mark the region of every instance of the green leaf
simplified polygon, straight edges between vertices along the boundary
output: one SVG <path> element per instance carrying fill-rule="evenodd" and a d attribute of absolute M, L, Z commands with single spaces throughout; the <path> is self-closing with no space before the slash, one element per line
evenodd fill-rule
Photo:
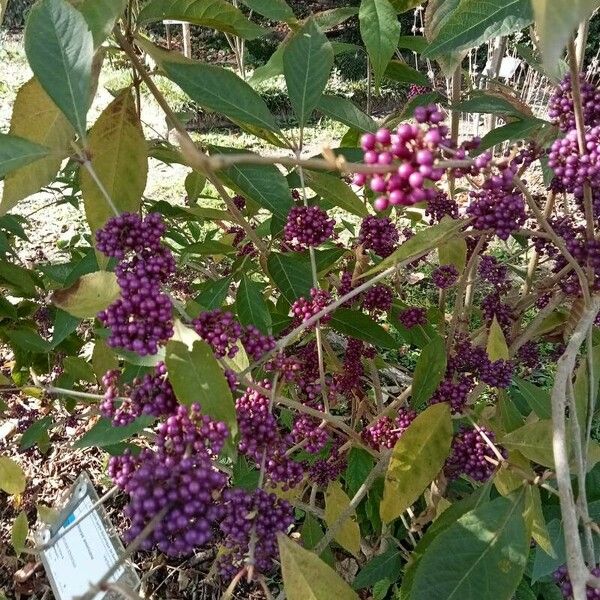
<path fill-rule="evenodd" d="M 444 217 L 440 223 L 419 231 L 412 237 L 402 244 L 389 256 L 383 260 L 376 266 L 361 276 L 363 278 L 381 271 L 398 264 L 410 262 L 424 255 L 434 248 L 441 245 L 448 238 L 462 228 L 465 225 L 461 221 L 452 219 L 448 217 Z"/>
<path fill-rule="evenodd" d="M 374 120 L 357 107 L 352 101 L 345 97 L 328 95 L 322 95 L 316 107 L 326 115 L 331 118 L 350 127 L 352 127 L 362 132 L 373 132 L 377 130 L 377 125 Z"/>
<path fill-rule="evenodd" d="M 391 349 L 396 349 L 399 345 L 390 334 L 380 325 L 367 315 L 357 310 L 343 308 L 339 308 L 334 312 L 329 324 L 332 328 L 342 334 L 365 341 L 376 346 Z"/>
<path fill-rule="evenodd" d="M 424 74 L 411 67 L 403 61 L 399 60 L 391 60 L 385 70 L 384 77 L 387 79 L 403 83 L 412 83 L 424 86 L 429 86 L 431 83 L 428 77 Z"/>
<path fill-rule="evenodd" d="M 271 252 L 268 257 L 267 261 L 267 265 L 270 276 L 276 284 L 285 300 L 291 305 L 298 297 L 306 297 L 309 293 L 313 285 L 311 265 L 303 256 L 299 256 L 293 253 L 279 253 Z"/>
<path fill-rule="evenodd" d="M 358 596 L 336 572 L 312 552 L 303 548 L 298 544 L 289 539 L 285 534 L 279 532 L 278 541 L 284 588 L 288 600 L 358 600 Z"/>
<path fill-rule="evenodd" d="M 345 483 L 349 493 L 353 496 L 358 490 L 374 466 L 374 460 L 370 453 L 361 448 L 352 447 L 348 455 L 348 464 L 344 476 Z"/>
<path fill-rule="evenodd" d="M 233 467 L 232 485 L 246 490 L 253 491 L 257 489 L 259 481 L 260 473 L 257 469 L 252 467 L 248 461 L 244 456 L 239 456 Z"/>
<path fill-rule="evenodd" d="M 494 317 L 489 332 L 487 346 L 487 354 L 490 361 L 495 361 L 500 359 L 507 360 L 509 359 L 509 351 L 504 334 L 495 316 Z"/>
<path fill-rule="evenodd" d="M 99 447 L 104 447 L 111 446 L 128 439 L 153 424 L 156 419 L 152 416 L 148 415 L 142 415 L 126 426 L 120 427 L 113 425 L 109 419 L 102 418 L 74 444 L 74 448 Z"/>
<path fill-rule="evenodd" d="M 457 236 L 456 238 L 450 239 L 440 246 L 438 247 L 439 265 L 454 265 L 460 273 L 465 269 L 468 248 L 465 239 Z"/>
<path fill-rule="evenodd" d="M 80 136 L 85 138 L 87 110 L 90 102 L 93 54 L 93 38 L 84 16 L 66 0 L 40 0 L 30 10 L 25 30 L 25 49 L 29 65 L 43 88 L 61 110 Z"/>
<path fill-rule="evenodd" d="M 67 288 L 55 291 L 52 297 L 52 302 L 58 307 L 73 316 L 80 319 L 94 317 L 120 297 L 120 289 L 114 272 L 98 271 L 93 273 L 89 273 L 79 278 L 74 284 Z"/>
<path fill-rule="evenodd" d="M 204 341 L 195 341 L 191 351 L 183 342 L 171 341 L 167 344 L 165 361 L 169 375 L 169 379 L 179 402 L 188 406 L 194 403 L 199 403 L 202 408 L 202 412 L 216 420 L 226 423 L 229 429 L 231 440 L 237 433 L 237 426 L 235 408 L 231 392 L 219 364 L 215 358 L 210 347 Z"/>
<path fill-rule="evenodd" d="M 109 347 L 103 339 L 99 339 L 97 338 L 95 342 L 92 357 L 92 364 L 94 372 L 98 381 L 100 381 L 106 372 L 118 367 L 118 362 L 114 350 Z"/>
<path fill-rule="evenodd" d="M 317 274 L 325 273 L 333 267 L 342 256 L 346 255 L 346 250 L 339 248 L 329 248 L 331 249 L 317 250 L 314 251 L 317 270 Z"/>
<path fill-rule="evenodd" d="M 190 61 L 182 62 L 173 62 L 163 61 L 162 66 L 167 76 L 171 79 L 193 100 L 198 103 L 201 107 L 219 112 L 232 119 L 237 120 L 272 131 L 279 130 L 274 118 L 262 97 L 240 78 L 232 72 L 223 68 Z"/>
<path fill-rule="evenodd" d="M 82 0 L 78 2 L 73 3 L 84 17 L 92 33 L 94 45 L 95 48 L 99 47 L 102 43 L 111 33 L 117 20 L 125 10 L 126 0 Z"/>
<path fill-rule="evenodd" d="M 21 466 L 11 459 L 5 456 L 0 456 L 0 489 L 10 495 L 18 495 L 22 494 L 26 486 L 26 478 Z"/>
<path fill-rule="evenodd" d="M 26 512 L 22 511 L 18 515 L 13 524 L 11 532 L 11 544 L 17 556 L 19 556 L 25 549 L 26 540 L 29 532 L 29 527 Z"/>
<path fill-rule="evenodd" d="M 359 11 L 360 32 L 372 65 L 375 77 L 375 86 L 379 87 L 387 67 L 396 49 L 400 35 L 400 24 L 396 15 L 396 11 L 388 0 L 362 0 Z"/>
<path fill-rule="evenodd" d="M 515 376 L 514 381 L 524 399 L 526 400 L 530 407 L 540 419 L 550 419 L 552 416 L 550 394 L 548 390 L 541 388 L 530 382 Z"/>
<path fill-rule="evenodd" d="M 523 495 L 516 500 L 500 497 L 467 513 L 435 538 L 419 562 L 415 574 L 410 596 L 410 600 L 430 600 L 434 598 L 443 598 L 447 600 L 467 599 L 494 600 L 511 598 L 522 576 L 529 552 L 529 539 L 523 516 Z"/>
<path fill-rule="evenodd" d="M 13 290 L 15 294 L 21 296 L 32 297 L 37 294 L 36 283 L 32 276 L 32 272 L 25 268 L 6 261 L 0 261 L 0 287 L 4 287 Z"/>
<path fill-rule="evenodd" d="M 293 203 L 286 178 L 274 165 L 263 165 L 237 164 L 218 171 L 218 175 L 226 185 L 245 197 L 252 200 L 272 213 L 283 224 Z M 214 148 L 215 153 L 231 153 L 232 149 L 220 148 Z"/>
<path fill-rule="evenodd" d="M 53 335 L 51 341 L 52 348 L 55 348 L 71 334 L 76 330 L 81 320 L 60 309 L 57 309 L 55 314 L 53 326 Z"/>
<path fill-rule="evenodd" d="M 69 153 L 69 142 L 73 135 L 73 128 L 58 108 L 52 101 L 34 77 L 19 88 L 13 107 L 10 129 L 10 134 L 40 145 L 52 151 L 48 155 L 9 173 L 5 179 L 0 206 L 0 215 L 7 213 L 22 199 L 38 191 L 53 180 L 60 167 L 62 161 Z M 2 146 L 2 140 L 0 136 L 0 149 Z"/>
<path fill-rule="evenodd" d="M 505 141 L 518 141 L 530 138 L 548 126 L 547 122 L 540 119 L 532 118 L 518 120 L 494 129 L 489 132 L 483 137 L 478 150 L 483 151 Z"/>
<path fill-rule="evenodd" d="M 416 501 L 426 488 L 442 469 L 450 450 L 453 432 L 449 404 L 440 403 L 429 407 L 418 416 L 404 432 L 394 447 L 385 479 L 384 495 L 380 507 L 381 519 L 387 523 L 397 518 Z"/>
<path fill-rule="evenodd" d="M 303 546 L 306 550 L 312 550 L 319 542 L 323 538 L 324 533 L 319 523 L 310 513 L 306 513 L 305 519 L 300 532 Z M 322 561 L 333 567 L 335 560 L 331 550 L 328 545 L 321 554 Z"/>
<path fill-rule="evenodd" d="M 556 76 L 562 55 L 569 38 L 579 24 L 588 18 L 600 5 L 599 0 L 531 0 L 539 43 L 545 69 Z"/>
<path fill-rule="evenodd" d="M 47 156 L 50 151 L 45 147 L 18 136 L 0 133 L 0 178 L 15 170 Z"/>
<path fill-rule="evenodd" d="M 36 445 L 40 446 L 48 443 L 49 440 L 48 431 L 54 424 L 52 416 L 47 416 L 38 420 L 28 427 L 23 434 L 19 445 L 21 449 L 26 450 Z"/>
<path fill-rule="evenodd" d="M 90 131 L 89 140 L 89 149 L 91 156 L 91 166 L 117 209 L 123 212 L 138 212 L 146 183 L 148 167 L 147 147 L 138 117 L 132 92 L 128 89 L 115 98 L 101 114 Z M 93 232 L 102 227 L 115 214 L 98 185 L 86 168 L 80 169 L 81 185 L 87 221 Z"/>
<path fill-rule="evenodd" d="M 283 0 L 242 0 L 242 2 L 252 10 L 261 15 L 270 19 L 280 21 L 295 21 L 295 16 L 291 7 Z"/>
<path fill-rule="evenodd" d="M 405 36 L 400 36 L 398 46 L 398 48 L 410 50 L 414 52 L 421 53 L 427 48 L 428 44 L 427 39 L 423 36 L 418 36 L 409 35 Z M 431 85 L 431 82 L 428 82 L 428 85 Z"/>
<path fill-rule="evenodd" d="M 224 0 L 150 0 L 139 13 L 138 20 L 139 24 L 155 21 L 169 20 L 178 20 L 222 31 L 247 39 L 254 39 L 266 33 L 266 29 L 248 20 L 240 10 Z"/>
<path fill-rule="evenodd" d="M 460 0 L 429 0 L 426 7 L 424 22 L 424 31 L 425 37 L 430 44 L 435 40 L 439 33 L 450 19 L 460 3 Z M 436 59 L 443 73 L 447 77 L 451 77 L 455 71 L 460 65 L 467 52 L 453 52 L 438 56 Z M 422 54 L 426 54 L 428 46 Z"/>
<path fill-rule="evenodd" d="M 337 206 L 357 216 L 364 217 L 369 214 L 366 206 L 347 184 L 338 177 L 319 172 L 306 170 L 304 173 L 307 185 L 316 192 L 319 196 Z"/>
<path fill-rule="evenodd" d="M 191 171 L 186 177 L 184 184 L 186 191 L 188 200 L 190 204 L 196 203 L 205 187 L 206 181 L 206 177 L 197 171 Z"/>
<path fill-rule="evenodd" d="M 530 0 L 462 0 L 448 17 L 437 33 L 434 40 L 425 52 L 425 56 L 436 56 L 454 51 L 465 50 L 478 46 L 495 37 L 505 36 L 518 31 L 528 26 L 533 21 L 533 14 Z"/>
<path fill-rule="evenodd" d="M 447 356 L 444 342 L 441 337 L 435 336 L 423 349 L 417 362 L 413 376 L 411 406 L 420 408 L 429 400 L 443 378 L 446 370 L 447 362 Z"/>
<path fill-rule="evenodd" d="M 197 242 L 183 248 L 181 252 L 182 257 L 190 254 L 195 255 L 199 255 L 218 256 L 236 253 L 237 249 L 230 245 L 214 240 L 206 240 L 202 242 Z"/>
<path fill-rule="evenodd" d="M 301 128 L 305 126 L 313 111 L 319 102 L 328 80 L 334 61 L 334 55 L 332 47 L 327 38 L 315 23 L 313 19 L 309 18 L 301 29 L 297 31 L 286 47 L 283 56 L 283 67 L 289 98 Z"/>
<path fill-rule="evenodd" d="M 36 353 L 49 353 L 52 348 L 51 344 L 42 338 L 38 333 L 24 326 L 17 329 L 5 331 L 6 335 L 15 346 L 26 351 Z"/>
<path fill-rule="evenodd" d="M 271 324 L 271 317 L 263 295 L 263 287 L 259 284 L 251 280 L 247 276 L 243 276 L 240 283 L 236 296 L 236 310 L 239 321 L 243 325 L 253 325 L 259 329 L 263 334 L 267 334 L 270 330 Z"/>
<path fill-rule="evenodd" d="M 350 506 L 350 499 L 343 490 L 341 485 L 338 481 L 334 481 L 329 484 L 325 493 L 325 521 L 330 528 L 337 522 L 339 518 Z M 356 512 L 353 510 L 348 517 L 338 528 L 334 536 L 334 540 L 343 548 L 352 554 L 356 557 L 359 555 L 361 538 L 356 516 Z"/>
<path fill-rule="evenodd" d="M 518 109 L 516 105 L 510 102 L 509 98 L 477 90 L 471 93 L 470 98 L 461 102 L 456 105 L 456 109 L 462 112 L 481 113 L 503 114 L 520 118 L 527 116 L 522 111 Z"/>
<path fill-rule="evenodd" d="M 369 560 L 356 576 L 352 584 L 353 589 L 360 589 L 370 587 L 377 583 L 377 582 L 386 578 L 392 582 L 398 580 L 402 571 L 403 560 L 401 555 L 397 548 L 391 546 L 387 551 Z"/>
<path fill-rule="evenodd" d="M 343 6 L 327 10 L 316 13 L 312 16 L 317 26 L 323 31 L 327 31 L 336 27 L 357 14 L 359 10 L 355 7 L 349 6 Z"/>
<path fill-rule="evenodd" d="M 509 450 L 516 450 L 527 458 L 540 465 L 553 469 L 554 467 L 554 462 L 552 446 L 553 432 L 552 420 L 548 419 L 526 424 L 506 435 L 499 442 Z"/>
<path fill-rule="evenodd" d="M 232 279 L 230 278 L 222 278 L 215 281 L 208 281 L 204 283 L 200 292 L 194 299 L 197 303 L 205 309 L 210 310 L 221 307 L 227 296 Z"/>
<path fill-rule="evenodd" d="M 92 365 L 84 360 L 83 358 L 74 356 L 66 356 L 63 361 L 63 365 L 65 372 L 69 375 L 76 381 L 85 381 L 91 383 L 96 383 L 96 377 Z"/>

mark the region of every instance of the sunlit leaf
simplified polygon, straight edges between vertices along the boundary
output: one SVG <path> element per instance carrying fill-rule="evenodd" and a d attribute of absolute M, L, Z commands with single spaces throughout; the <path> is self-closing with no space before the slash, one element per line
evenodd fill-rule
<path fill-rule="evenodd" d="M 114 272 L 98 271 L 81 276 L 72 286 L 65 289 L 55 291 L 52 297 L 52 302 L 67 313 L 79 318 L 86 318 L 93 317 L 113 303 L 120 295 L 120 289 Z"/>
<path fill-rule="evenodd" d="M 350 504 L 350 499 L 343 490 L 339 482 L 334 481 L 329 484 L 325 493 L 325 521 L 330 528 L 335 524 L 340 516 L 346 511 Z M 346 550 L 357 557 L 360 550 L 360 530 L 356 518 L 356 512 L 352 511 L 350 515 L 341 525 L 334 536 L 335 541 Z"/>

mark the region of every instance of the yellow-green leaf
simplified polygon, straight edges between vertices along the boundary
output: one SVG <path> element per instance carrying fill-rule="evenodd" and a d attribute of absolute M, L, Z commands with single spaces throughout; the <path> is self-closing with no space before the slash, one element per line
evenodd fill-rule
<path fill-rule="evenodd" d="M 531 529 L 531 535 L 544 552 L 553 557 L 557 557 L 554 550 L 546 524 L 542 508 L 540 493 L 538 486 L 529 485 L 526 489 L 524 517 L 526 522 Z"/>
<path fill-rule="evenodd" d="M 120 289 L 115 274 L 111 272 L 98 271 L 93 273 L 86 274 L 81 277 L 70 287 L 54 292 L 52 302 L 58 307 L 72 315 L 79 318 L 95 317 L 97 313 L 106 308 L 120 296 Z"/>
<path fill-rule="evenodd" d="M 285 592 L 288 600 L 358 600 L 358 596 L 342 578 L 329 566 L 313 553 L 303 548 L 298 544 L 292 541 L 280 532 L 278 539 L 281 565 Z"/>
<path fill-rule="evenodd" d="M 38 520 L 47 525 L 52 525 L 57 522 L 59 516 L 59 512 L 51 507 L 41 504 L 37 504 L 37 512 Z"/>
<path fill-rule="evenodd" d="M 26 513 L 22 510 L 14 521 L 11 533 L 11 544 L 18 557 L 23 552 L 28 534 L 29 528 Z"/>
<path fill-rule="evenodd" d="M 25 490 L 26 482 L 25 474 L 19 465 L 11 459 L 5 456 L 0 456 L 0 489 L 11 495 L 16 495 L 20 494 Z"/>
<path fill-rule="evenodd" d="M 330 528 L 335 524 L 342 513 L 347 510 L 350 503 L 350 499 L 343 490 L 339 482 L 335 481 L 329 484 L 325 496 L 326 500 L 325 505 L 325 521 Z M 356 518 L 356 514 L 354 510 L 349 517 L 339 528 L 337 532 L 334 536 L 335 541 L 346 550 L 357 557 L 360 550 L 360 530 Z"/>
<path fill-rule="evenodd" d="M 505 337 L 495 316 L 490 328 L 487 345 L 487 353 L 490 360 L 495 361 L 500 359 L 509 360 L 509 352 Z"/>
<path fill-rule="evenodd" d="M 380 507 L 380 514 L 383 521 L 387 523 L 398 517 L 414 503 L 440 471 L 449 453 L 453 432 L 450 411 L 448 403 L 441 403 L 429 407 L 414 420 L 395 445 L 385 479 L 384 495 Z"/>
<path fill-rule="evenodd" d="M 456 237 L 458 238 L 451 239 L 438 247 L 438 252 L 440 265 L 454 265 L 460 274 L 464 270 L 466 262 L 467 252 L 467 247 L 466 240 L 461 237 Z"/>
<path fill-rule="evenodd" d="M 96 339 L 92 355 L 92 365 L 97 379 L 99 382 L 106 372 L 110 370 L 118 368 L 118 360 L 114 351 L 108 346 L 104 340 L 100 339 Z"/>
<path fill-rule="evenodd" d="M 69 149 L 69 142 L 75 132 L 67 119 L 42 88 L 36 79 L 32 78 L 19 89 L 13 107 L 10 129 L 10 134 L 16 135 L 46 147 L 51 151 L 49 155 L 9 173 L 6 177 L 0 204 L 0 215 L 6 214 L 21 200 L 37 192 L 44 186 L 51 182 L 60 167 L 62 160 L 67 156 Z"/>
<path fill-rule="evenodd" d="M 513 449 L 519 451 L 523 456 L 540 465 L 550 468 L 554 468 L 552 444 L 552 433 L 553 429 L 551 420 L 540 420 L 525 425 L 501 438 L 500 443 L 509 450 Z"/>
<path fill-rule="evenodd" d="M 135 212 L 139 209 L 141 197 L 145 188 L 148 166 L 147 149 L 142 130 L 137 115 L 132 93 L 128 90 L 118 96 L 102 113 L 92 128 L 89 135 L 89 149 L 92 167 L 112 201 L 118 210 L 125 212 Z M 81 167 L 81 187 L 84 201 L 87 220 L 93 232 L 103 226 L 113 213 L 103 193 L 87 170 Z"/>

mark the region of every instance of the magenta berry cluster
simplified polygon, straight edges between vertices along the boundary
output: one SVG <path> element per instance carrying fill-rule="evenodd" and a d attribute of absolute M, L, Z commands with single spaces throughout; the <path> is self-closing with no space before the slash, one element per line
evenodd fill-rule
<path fill-rule="evenodd" d="M 409 307 L 400 311 L 398 315 L 398 319 L 401 325 L 408 329 L 410 329 L 416 326 L 423 326 L 427 324 L 426 309 L 419 307 Z"/>
<path fill-rule="evenodd" d="M 575 128 L 576 126 L 572 93 L 572 85 L 571 76 L 569 73 L 555 89 L 549 100 L 548 109 L 548 114 L 554 124 L 558 126 L 561 131 L 566 132 Z M 584 121 L 588 127 L 592 127 L 600 125 L 600 91 L 591 83 L 586 80 L 584 73 L 579 73 L 582 106 L 584 115 Z"/>
<path fill-rule="evenodd" d="M 307 322 L 311 318 L 323 310 L 331 301 L 331 295 L 325 290 L 315 288 L 310 289 L 310 298 L 301 297 L 296 300 L 291 307 L 291 311 L 296 323 L 298 324 Z M 331 315 L 326 315 L 319 320 L 322 324 L 330 320 Z"/>
<path fill-rule="evenodd" d="M 115 270 L 121 291 L 120 298 L 98 315 L 98 319 L 111 330 L 107 342 L 109 346 L 123 348 L 144 355 L 156 354 L 159 346 L 169 340 L 173 334 L 172 305 L 170 298 L 160 288 L 175 271 L 175 262 L 172 253 L 160 242 L 166 228 L 159 213 L 152 213 L 144 219 L 136 214 L 124 213 L 111 219 L 96 235 L 98 249 L 108 256 L 117 258 L 119 262 Z"/>
<path fill-rule="evenodd" d="M 241 338 L 243 333 L 243 328 L 239 323 L 231 312 L 218 309 L 212 309 L 214 310 L 202 312 L 193 322 L 194 329 L 199 336 L 210 345 L 216 355 L 221 358 L 225 357 L 232 358 L 238 353 L 238 342 Z"/>
<path fill-rule="evenodd" d="M 336 220 L 329 218 L 325 211 L 317 206 L 295 206 L 290 209 L 284 231 L 284 239 L 289 242 L 292 248 L 296 250 L 303 250 L 309 247 L 317 246 L 321 244 L 332 237 Z"/>
<path fill-rule="evenodd" d="M 439 267 L 434 270 L 431 277 L 435 286 L 441 289 L 446 289 L 455 285 L 458 281 L 459 273 L 456 267 L 450 263 Z"/>
<path fill-rule="evenodd" d="M 263 334 L 258 328 L 253 325 L 247 325 L 244 330 L 241 340 L 245 350 L 254 361 L 259 360 L 264 355 L 268 353 L 274 349 L 276 344 L 275 339 L 272 335 Z"/>
<path fill-rule="evenodd" d="M 397 416 L 393 419 L 387 416 L 381 417 L 371 425 L 363 430 L 362 435 L 363 441 L 378 451 L 383 448 L 393 448 L 404 432 L 410 425 L 417 415 L 414 410 L 406 408 L 401 408 L 398 412 Z"/>
<path fill-rule="evenodd" d="M 495 467 L 486 457 L 490 458 L 497 462 L 497 457 L 477 429 L 463 426 L 453 439 L 451 450 L 451 454 L 446 463 L 445 470 L 449 477 L 457 477 L 464 474 L 479 482 L 487 481 L 493 474 Z M 492 443 L 495 439 L 494 433 L 484 428 L 480 428 Z"/>
<path fill-rule="evenodd" d="M 372 216 L 367 216 L 362 221 L 357 242 L 362 245 L 365 250 L 371 250 L 383 258 L 387 257 L 392 254 L 397 247 L 399 242 L 399 232 L 395 224 L 388 218 L 379 218 Z"/>
<path fill-rule="evenodd" d="M 354 181 L 356 185 L 363 186 L 368 182 L 372 191 L 378 194 L 373 207 L 380 211 L 385 210 L 390 206 L 409 206 L 432 198 L 436 192 L 430 185 L 443 177 L 444 170 L 435 166 L 435 162 L 440 154 L 440 145 L 448 141 L 448 128 L 442 124 L 444 116 L 435 104 L 425 107 L 417 107 L 414 114 L 417 124 L 403 123 L 393 132 L 386 128 L 379 129 L 376 133 L 365 133 L 361 139 L 361 147 L 364 152 L 364 162 L 369 165 L 378 165 L 390 168 L 388 173 L 377 173 L 369 175 L 362 173 L 355 174 Z"/>
<path fill-rule="evenodd" d="M 154 448 L 145 448 L 137 457 L 127 453 L 122 456 L 110 458 L 109 474 L 118 486 L 129 494 L 130 500 L 124 511 L 132 523 L 125 536 L 128 541 L 135 539 L 152 519 L 161 512 L 166 511 L 149 535 L 142 543 L 142 549 L 149 550 L 155 546 L 169 556 L 180 556 L 189 554 L 197 547 L 208 543 L 214 537 L 214 523 L 218 519 L 220 509 L 215 500 L 227 483 L 227 476 L 215 467 L 214 460 L 221 450 L 228 434 L 227 426 L 202 415 L 198 404 L 188 408 L 180 406 L 175 413 L 159 426 Z"/>

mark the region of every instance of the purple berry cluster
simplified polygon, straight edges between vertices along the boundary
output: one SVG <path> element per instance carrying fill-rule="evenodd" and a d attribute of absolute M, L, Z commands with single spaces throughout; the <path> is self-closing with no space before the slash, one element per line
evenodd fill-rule
<path fill-rule="evenodd" d="M 111 330 L 107 342 L 109 346 L 123 348 L 144 355 L 156 354 L 159 345 L 165 343 L 173 334 L 172 303 L 168 296 L 161 291 L 161 287 L 175 271 L 175 262 L 172 253 L 160 242 L 166 228 L 159 213 L 152 213 L 144 219 L 136 214 L 124 213 L 111 219 L 96 235 L 98 249 L 108 256 L 117 258 L 119 262 L 115 271 L 121 290 L 121 297 L 105 310 L 98 314 L 98 319 Z"/>
<path fill-rule="evenodd" d="M 393 291 L 389 286 L 382 284 L 369 288 L 364 294 L 362 298 L 362 309 L 373 312 L 386 312 L 391 308 L 393 300 Z"/>
<path fill-rule="evenodd" d="M 429 86 L 425 86 L 416 84 L 411 84 L 407 96 L 407 101 L 415 97 L 416 96 L 425 94 L 431 92 L 431 88 Z"/>
<path fill-rule="evenodd" d="M 509 331 L 514 319 L 514 311 L 510 306 L 502 301 L 500 293 L 497 290 L 492 293 L 487 295 L 481 302 L 481 306 L 484 317 L 488 326 L 490 325 L 495 317 L 499 324 L 505 334 Z"/>
<path fill-rule="evenodd" d="M 459 414 L 463 413 L 470 393 L 474 387 L 474 382 L 472 377 L 463 375 L 455 379 L 451 378 L 445 378 L 438 386 L 430 400 L 430 404 L 435 404 L 443 402 L 449 403 L 453 414 Z"/>
<path fill-rule="evenodd" d="M 238 342 L 241 338 L 243 333 L 243 328 L 235 318 L 231 312 L 215 309 L 210 311 L 206 311 L 200 314 L 193 322 L 194 329 L 201 338 L 210 345 L 214 352 L 219 357 L 224 357 L 233 358 L 238 351 Z"/>
<path fill-rule="evenodd" d="M 253 325 L 247 325 L 245 328 L 241 339 L 245 350 L 252 359 L 256 361 L 260 359 L 261 357 L 274 349 L 276 344 L 275 339 L 272 335 L 264 335 L 259 329 Z"/>
<path fill-rule="evenodd" d="M 435 160 L 440 154 L 440 145 L 448 141 L 448 128 L 442 124 L 445 115 L 434 105 L 417 107 L 414 114 L 417 124 L 404 123 L 393 132 L 386 128 L 379 129 L 375 134 L 369 133 L 364 134 L 361 140 L 361 147 L 364 152 L 364 162 L 369 165 L 391 166 L 390 173 L 374 174 L 370 177 L 362 173 L 355 174 L 354 181 L 355 185 L 364 186 L 368 181 L 371 188 L 378 196 L 374 204 L 375 210 L 384 211 L 390 206 L 409 206 L 432 198 L 436 192 L 430 184 L 440 180 L 445 172 L 435 166 Z"/>
<path fill-rule="evenodd" d="M 399 239 L 399 232 L 395 224 L 388 218 L 379 218 L 372 216 L 367 216 L 362 221 L 359 233 L 358 243 L 362 245 L 365 250 L 371 250 L 381 257 L 385 258 L 392 254 L 398 245 Z"/>
<path fill-rule="evenodd" d="M 176 413 L 159 426 L 154 449 L 144 449 L 137 457 L 127 453 L 122 456 L 110 458 L 109 474 L 118 486 L 130 495 L 130 500 L 124 511 L 132 523 L 125 536 L 128 541 L 135 539 L 153 518 L 164 510 L 165 514 L 142 544 L 142 549 L 149 550 L 155 546 L 169 556 L 180 556 L 190 554 L 196 547 L 206 544 L 214 537 L 214 524 L 219 517 L 220 509 L 215 500 L 227 483 L 227 476 L 215 468 L 214 460 L 221 450 L 228 434 L 226 425 L 202 415 L 198 404 L 188 408 L 180 406 Z"/>
<path fill-rule="evenodd" d="M 576 127 L 572 92 L 572 85 L 571 76 L 569 73 L 556 88 L 549 100 L 549 108 L 548 113 L 553 123 L 557 125 L 561 131 L 566 132 Z M 600 125 L 600 91 L 591 83 L 586 80 L 584 73 L 579 73 L 580 89 L 585 122 L 587 126 L 592 127 Z"/>
<path fill-rule="evenodd" d="M 294 421 L 292 431 L 292 436 L 296 444 L 300 443 L 304 443 L 304 450 L 309 453 L 316 454 L 325 448 L 330 438 L 329 434 L 323 423 L 318 419 L 306 414 L 299 414 Z M 323 405 L 317 405 L 313 407 L 322 411 Z"/>
<path fill-rule="evenodd" d="M 120 374 L 118 370 L 108 371 L 103 377 L 102 382 L 105 388 L 104 399 L 100 406 L 101 414 L 106 418 L 110 418 L 114 426 L 125 426 L 141 415 L 151 415 L 157 417 L 167 416 L 175 414 L 179 406 L 171 385 L 166 376 L 167 372 L 165 364 L 161 362 L 156 365 L 154 373 L 147 373 L 141 378 L 135 379 L 128 390 L 128 397 L 123 399 L 118 405 L 119 386 L 118 382 Z"/>
<path fill-rule="evenodd" d="M 555 140 L 550 148 L 548 165 L 553 169 L 555 175 L 560 181 L 561 185 L 565 191 L 572 193 L 579 197 L 583 196 L 584 184 L 588 183 L 595 189 L 600 182 L 600 126 L 595 126 L 585 132 L 585 154 L 581 155 L 579 150 L 577 130 L 571 130 L 562 138 Z"/>
<path fill-rule="evenodd" d="M 429 224 L 432 225 L 441 221 L 443 217 L 448 216 L 454 219 L 458 218 L 459 214 L 459 208 L 458 203 L 454 200 L 446 193 L 438 190 L 432 198 L 428 199 L 425 210 L 425 214 L 429 219 Z"/>
<path fill-rule="evenodd" d="M 525 205 L 522 194 L 509 191 L 500 187 L 493 187 L 470 192 L 471 200 L 466 213 L 473 218 L 473 228 L 480 230 L 493 230 L 500 239 L 507 240 L 510 235 L 521 227 L 526 220 Z"/>
<path fill-rule="evenodd" d="M 566 565 L 561 565 L 553 574 L 554 581 L 559 587 L 563 597 L 566 600 L 573 600 L 573 590 L 567 567 Z M 600 599 L 600 588 L 598 588 L 587 585 L 586 588 L 586 596 L 587 600 L 596 600 Z M 600 567 L 593 567 L 590 572 L 597 577 L 600 577 Z"/>
<path fill-rule="evenodd" d="M 398 319 L 401 325 L 408 329 L 412 328 L 419 325 L 423 326 L 427 324 L 426 309 L 419 307 L 409 307 L 402 310 L 398 315 Z"/>
<path fill-rule="evenodd" d="M 490 255 L 483 255 L 480 259 L 478 270 L 480 277 L 485 281 L 497 287 L 503 287 L 506 282 L 508 270 L 506 266 L 499 263 L 497 259 Z"/>
<path fill-rule="evenodd" d="M 228 489 L 223 493 L 222 516 L 219 528 L 225 537 L 223 543 L 225 550 L 219 557 L 217 561 L 219 572 L 225 579 L 231 579 L 245 566 L 250 544 L 253 544 L 253 563 L 250 568 L 262 574 L 268 574 L 274 567 L 274 561 L 278 556 L 277 534 L 288 530 L 294 519 L 292 506 L 287 502 L 260 489 L 251 492 L 240 489 Z"/>
<path fill-rule="evenodd" d="M 443 265 L 435 269 L 432 274 L 432 280 L 435 286 L 441 289 L 446 289 L 452 287 L 457 283 L 459 275 L 457 268 L 451 264 Z"/>
<path fill-rule="evenodd" d="M 256 390 L 249 388 L 236 402 L 236 412 L 239 429 L 239 451 L 260 466 L 264 455 L 265 465 L 265 472 L 269 480 L 274 483 L 281 483 L 286 487 L 293 487 L 301 481 L 304 473 L 303 466 L 289 458 L 286 454 L 287 448 L 293 444 L 292 436 L 285 436 L 281 434 L 278 422 L 272 412 L 270 399 Z M 266 390 L 271 387 L 271 383 L 265 380 L 262 385 Z"/>
<path fill-rule="evenodd" d="M 540 351 L 538 343 L 531 340 L 522 345 L 517 354 L 518 360 L 523 367 L 534 370 L 540 365 Z"/>
<path fill-rule="evenodd" d="M 324 309 L 331 301 L 331 295 L 327 291 L 313 287 L 310 291 L 310 298 L 300 297 L 292 304 L 291 311 L 296 324 L 304 323 Z M 323 324 L 330 320 L 331 315 L 326 315 L 319 321 Z"/>
<path fill-rule="evenodd" d="M 451 450 L 451 454 L 446 463 L 445 470 L 448 476 L 454 478 L 464 474 L 479 482 L 487 481 L 492 475 L 495 469 L 494 465 L 485 458 L 487 457 L 497 461 L 495 454 L 478 431 L 474 428 L 463 426 L 453 439 Z M 484 428 L 480 428 L 493 443 L 495 438 L 494 433 Z"/>
<path fill-rule="evenodd" d="M 362 431 L 362 438 L 368 445 L 377 450 L 384 448 L 392 449 L 404 432 L 416 417 L 416 412 L 407 408 L 402 408 L 398 411 L 398 415 L 393 419 L 387 416 L 381 417 L 374 423 Z"/>
<path fill-rule="evenodd" d="M 298 250 L 303 250 L 309 247 L 317 246 L 332 237 L 336 220 L 329 218 L 325 211 L 317 206 L 295 206 L 290 209 L 284 231 L 284 239 L 290 243 L 293 249 Z"/>

